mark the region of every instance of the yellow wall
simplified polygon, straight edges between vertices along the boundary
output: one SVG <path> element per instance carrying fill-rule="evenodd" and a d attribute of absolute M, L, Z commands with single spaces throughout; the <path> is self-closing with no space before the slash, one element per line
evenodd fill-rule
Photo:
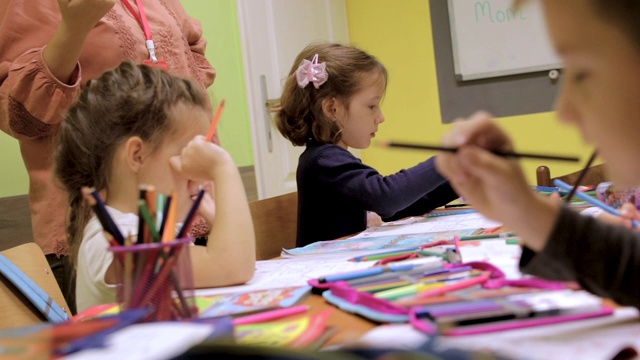
<path fill-rule="evenodd" d="M 379 58 L 389 68 L 390 80 L 383 107 L 387 121 L 380 128 L 377 139 L 389 139 L 434 144 L 439 142 L 443 134 L 450 129 L 450 125 L 444 125 L 440 116 L 439 98 L 432 36 L 430 23 L 429 0 L 347 0 L 347 6 L 351 43 Z M 554 112 L 542 113 L 497 119 L 514 138 L 517 150 L 521 151 L 579 155 L 586 162 L 591 150 L 583 144 L 576 130 L 556 121 Z M 375 146 L 363 151 L 363 161 L 384 173 L 391 173 L 418 163 L 431 154 L 415 151 L 380 149 Z M 535 169 L 544 163 L 550 167 L 552 176 L 566 174 L 580 169 L 580 164 L 571 164 L 533 160 L 522 160 L 524 169 L 531 183 L 535 183 Z"/>
<path fill-rule="evenodd" d="M 208 90 L 213 103 L 216 108 L 222 99 L 226 100 L 225 110 L 218 127 L 219 135 L 222 145 L 231 155 L 238 166 L 245 166 L 254 165 L 248 103 L 244 78 L 244 70 L 242 56 L 242 49 L 237 18 L 237 4 L 235 0 L 182 0 L 181 2 L 188 14 L 201 22 L 204 36 L 207 40 L 206 56 L 216 69 L 217 73 L 215 82 Z"/>

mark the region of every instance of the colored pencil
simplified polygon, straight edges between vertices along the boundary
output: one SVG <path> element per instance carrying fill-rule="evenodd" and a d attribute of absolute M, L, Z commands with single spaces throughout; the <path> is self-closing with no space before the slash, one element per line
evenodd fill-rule
<path fill-rule="evenodd" d="M 174 239 L 176 234 L 175 229 L 177 213 L 177 200 L 176 195 L 174 192 L 172 195 L 172 200 L 169 205 L 168 214 L 166 215 L 165 224 L 163 231 L 161 235 L 161 240 L 163 243 L 168 242 Z"/>
<path fill-rule="evenodd" d="M 178 240 L 179 239 L 183 238 L 186 234 L 191 223 L 196 214 L 202 199 L 205 192 L 205 189 L 200 189 L 195 200 L 194 201 L 184 221 L 183 220 L 182 226 L 177 236 Z"/>
<path fill-rule="evenodd" d="M 349 259 L 349 261 L 359 262 L 368 261 L 378 260 L 393 256 L 405 254 L 412 253 L 421 249 L 421 248 L 417 246 L 415 247 L 405 248 L 386 252 L 369 254 L 365 255 L 357 256 Z"/>
<path fill-rule="evenodd" d="M 318 279 L 320 283 L 343 281 L 355 279 L 370 276 L 381 274 L 387 272 L 398 272 L 410 270 L 418 266 L 417 264 L 391 264 L 389 265 L 372 267 L 367 269 L 352 272 L 333 275 L 326 276 Z"/>
<path fill-rule="evenodd" d="M 400 279 L 415 275 L 418 276 L 427 276 L 442 273 L 446 273 L 454 269 L 443 269 L 443 265 L 443 262 L 424 264 L 407 271 L 384 273 L 367 277 L 358 278 L 351 280 L 347 280 L 347 283 L 352 286 L 360 285 L 361 286 L 386 280 Z M 461 267 L 455 269 L 464 269 L 468 270 L 472 268 L 468 267 Z"/>
<path fill-rule="evenodd" d="M 580 158 L 572 156 L 562 156 L 532 153 L 525 153 L 508 151 L 492 150 L 486 149 L 489 151 L 498 156 L 521 158 L 526 158 L 561 161 L 574 162 L 578 162 Z M 439 151 L 448 152 L 457 152 L 459 148 L 451 147 L 447 147 L 436 145 L 430 145 L 394 142 L 380 142 L 379 145 L 383 147 L 392 147 L 421 150 Z"/>
<path fill-rule="evenodd" d="M 459 237 L 460 241 L 464 241 L 481 240 L 486 239 L 507 238 L 515 236 L 516 236 L 515 233 L 511 232 L 504 232 L 506 233 L 501 233 L 482 235 L 475 235 L 463 236 Z"/>
<path fill-rule="evenodd" d="M 156 208 L 156 220 L 157 232 L 162 233 L 161 229 L 163 221 L 164 210 L 165 206 L 165 195 L 161 193 L 157 195 Z"/>
<path fill-rule="evenodd" d="M 569 193 L 564 199 L 565 203 L 569 203 L 575 194 L 577 190 L 579 185 L 581 184 L 589 170 L 593 162 L 597 156 L 597 150 L 594 150 L 594 151 L 581 172 L 573 187 Z"/>
<path fill-rule="evenodd" d="M 400 298 L 409 296 L 414 295 L 420 292 L 445 286 L 445 282 L 431 282 L 424 284 L 422 283 L 412 284 L 378 292 L 374 294 L 375 297 L 387 300 L 394 300 Z"/>
<path fill-rule="evenodd" d="M 458 210 L 442 211 L 432 212 L 425 215 L 428 218 L 439 217 L 457 215 L 476 213 L 478 211 L 474 209 L 462 209 Z"/>
<path fill-rule="evenodd" d="M 439 288 L 431 289 L 419 293 L 416 297 L 419 298 L 423 298 L 439 296 L 447 293 L 467 288 L 484 283 L 491 278 L 489 274 L 484 274 L 469 279 L 460 281 L 453 284 L 443 286 Z"/>
<path fill-rule="evenodd" d="M 307 312 L 309 309 L 309 305 L 300 305 L 268 311 L 252 315 L 241 317 L 233 320 L 234 327 L 235 326 L 265 322 L 277 319 L 284 317 L 295 315 Z"/>
<path fill-rule="evenodd" d="M 157 217 L 156 216 L 157 208 L 157 201 L 156 190 L 154 186 L 151 185 L 147 187 L 146 198 L 146 203 L 150 213 L 153 218 Z"/>
<path fill-rule="evenodd" d="M 447 204 L 443 207 L 446 208 L 453 208 L 464 207 L 468 207 L 472 205 L 465 203 L 457 203 L 455 204 Z"/>
<path fill-rule="evenodd" d="M 85 200 L 86 200 L 93 209 L 104 230 L 113 236 L 113 237 L 118 244 L 123 245 L 125 240 L 124 237 L 109 214 L 103 201 L 98 192 L 95 188 L 82 187 L 81 191 Z"/>
<path fill-rule="evenodd" d="M 142 213 L 142 208 L 143 207 L 139 206 L 138 211 L 138 228 L 137 243 L 145 243 L 148 238 L 145 228 L 145 221 L 144 217 Z M 139 189 L 139 204 L 146 202 L 147 196 L 147 189 L 145 185 L 141 185 Z"/>
<path fill-rule="evenodd" d="M 223 99 L 219 105 L 215 115 L 212 121 L 209 129 L 205 139 L 206 139 L 207 142 L 211 142 L 214 135 L 216 131 L 217 126 L 223 112 L 225 104 L 225 100 Z"/>
<path fill-rule="evenodd" d="M 147 225 L 143 227 L 145 232 L 149 232 L 150 235 L 154 242 L 158 242 L 161 238 L 160 235 L 156 229 L 156 225 L 150 212 L 145 201 L 140 199 L 139 204 L 139 212 L 143 218 L 139 221 L 142 221 Z"/>
<path fill-rule="evenodd" d="M 166 226 L 168 214 L 172 203 L 173 199 L 171 195 L 169 195 L 165 197 L 165 199 L 164 206 L 162 210 L 162 219 L 160 225 L 159 223 L 160 228 L 159 232 L 161 236 L 164 234 L 164 230 Z"/>
<path fill-rule="evenodd" d="M 124 255 L 124 265 L 123 263 L 124 271 L 124 276 L 122 280 L 122 284 L 123 298 L 121 299 L 123 304 L 123 310 L 129 309 L 133 287 L 133 251 L 126 251 Z M 130 234 L 125 239 L 125 246 L 130 246 L 133 244 L 132 239 Z"/>
<path fill-rule="evenodd" d="M 142 301 L 138 304 L 143 306 L 151 301 L 163 287 L 166 288 L 166 282 L 169 277 L 174 271 L 173 267 L 176 260 L 181 250 L 181 247 L 176 246 L 172 252 L 172 256 L 169 256 L 160 268 L 160 270 L 147 286 L 144 286 L 144 283 L 138 284 L 139 288 L 148 288 L 148 290 L 142 294 Z M 179 288 L 175 290 L 181 293 Z"/>

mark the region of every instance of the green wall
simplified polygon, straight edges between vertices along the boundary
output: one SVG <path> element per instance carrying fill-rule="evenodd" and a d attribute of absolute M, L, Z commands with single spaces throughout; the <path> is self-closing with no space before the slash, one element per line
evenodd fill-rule
<path fill-rule="evenodd" d="M 347 0 L 350 37 L 352 43 L 379 58 L 389 68 L 390 80 L 383 106 L 387 121 L 381 125 L 377 138 L 429 143 L 438 143 L 445 132 L 449 131 L 452 125 L 443 125 L 440 116 L 439 97 L 430 20 L 429 0 Z M 556 120 L 554 112 L 549 112 L 497 119 L 513 137 L 518 151 L 569 154 L 579 154 L 586 162 L 591 150 L 585 146 L 574 128 L 561 124 Z M 425 152 L 384 149 L 373 147 L 363 151 L 363 161 L 384 173 L 391 173 L 416 164 L 431 154 Z M 540 165 L 549 165 L 553 177 L 579 170 L 581 165 L 556 162 L 543 163 L 537 160 L 522 160 L 524 170 L 530 182 L 535 184 L 535 169 Z"/>
<path fill-rule="evenodd" d="M 208 41 L 206 56 L 216 69 L 217 75 L 213 86 L 209 88 L 209 93 L 215 108 L 223 98 L 226 102 L 224 113 L 218 126 L 220 139 L 223 146 L 232 156 L 238 166 L 254 165 L 248 105 L 245 86 L 241 44 L 237 16 L 237 6 L 235 0 L 182 0 L 183 5 L 189 15 L 199 20 L 202 25 L 204 36 Z"/>
<path fill-rule="evenodd" d="M 208 90 L 215 108 L 222 99 L 226 100 L 225 111 L 218 127 L 222 144 L 231 154 L 238 166 L 247 166 L 253 164 L 253 156 L 248 107 L 245 88 L 241 47 L 237 17 L 236 0 L 183 0 L 182 3 L 189 14 L 199 20 L 202 24 L 204 35 L 208 42 L 206 57 L 215 67 L 218 73 L 214 85 Z M 17 141 L 0 131 L 0 197 L 24 194 L 28 193 L 28 177 L 22 161 Z"/>

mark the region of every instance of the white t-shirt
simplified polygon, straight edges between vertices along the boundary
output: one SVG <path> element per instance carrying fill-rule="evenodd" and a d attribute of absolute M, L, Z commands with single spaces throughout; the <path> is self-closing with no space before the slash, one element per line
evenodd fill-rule
<path fill-rule="evenodd" d="M 109 250 L 110 244 L 104 235 L 102 226 L 95 215 L 90 220 L 85 227 L 82 242 L 79 249 L 78 256 L 76 284 L 76 303 L 78 313 L 92 306 L 116 302 L 116 285 L 105 283 L 105 274 L 113 260 L 113 253 Z M 131 213 L 126 214 L 110 207 L 106 208 L 122 234 L 137 236 L 138 226 L 138 216 Z"/>

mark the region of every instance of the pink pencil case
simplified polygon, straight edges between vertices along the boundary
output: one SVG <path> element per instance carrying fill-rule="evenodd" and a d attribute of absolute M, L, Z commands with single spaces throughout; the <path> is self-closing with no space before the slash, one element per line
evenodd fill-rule
<path fill-rule="evenodd" d="M 448 329 L 439 329 L 432 320 L 421 317 L 420 314 L 421 309 L 415 308 L 410 311 L 410 322 L 414 328 L 426 334 L 432 335 L 436 334 L 450 336 L 455 336 L 474 335 L 501 331 L 556 324 L 573 321 L 583 320 L 612 315 L 613 309 L 603 305 L 601 308 L 590 311 L 580 313 L 550 316 L 546 317 L 534 318 L 517 319 L 484 323 L 473 325 L 457 327 L 452 327 Z"/>
<path fill-rule="evenodd" d="M 317 278 L 308 282 L 317 290 L 321 290 L 326 301 L 338 307 L 344 311 L 350 312 L 380 323 L 410 323 L 418 330 L 428 334 L 437 334 L 454 336 L 475 334 L 551 324 L 611 315 L 613 310 L 606 307 L 592 304 L 588 311 L 583 311 L 579 313 L 551 314 L 529 318 L 516 318 L 503 321 L 490 321 L 471 325 L 442 327 L 441 322 L 443 315 L 452 315 L 442 311 L 429 313 L 439 304 L 446 308 L 450 308 L 456 304 L 461 309 L 480 305 L 460 300 L 456 301 L 440 302 L 436 301 L 430 305 L 401 305 L 404 303 L 383 299 L 375 296 L 371 293 L 357 290 L 346 281 L 340 281 L 328 283 L 320 283 Z M 566 283 L 549 281 L 536 278 L 531 278 L 516 280 L 505 279 L 504 274 L 493 265 L 483 262 L 468 263 L 447 265 L 450 267 L 469 267 L 491 274 L 488 280 L 471 288 L 459 290 L 463 292 L 471 290 L 481 293 L 494 291 L 503 287 L 523 289 L 513 293 L 525 297 L 535 293 L 539 294 L 556 291 L 568 291 Z M 500 299 L 493 301 L 491 297 L 480 298 L 476 301 L 481 302 L 485 301 L 490 305 L 491 301 L 498 303 Z M 438 316 L 432 318 L 433 313 Z"/>

